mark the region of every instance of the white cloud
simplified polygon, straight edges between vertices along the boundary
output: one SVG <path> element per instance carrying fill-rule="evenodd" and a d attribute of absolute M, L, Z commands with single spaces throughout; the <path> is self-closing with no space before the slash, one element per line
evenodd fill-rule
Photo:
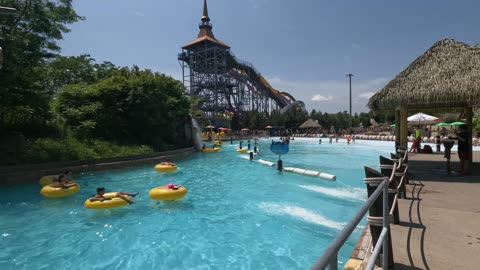
<path fill-rule="evenodd" d="M 313 109 L 324 112 L 336 112 L 348 110 L 349 106 L 349 85 L 348 78 L 341 80 L 314 80 L 307 81 L 285 80 L 278 76 L 266 76 L 267 81 L 275 88 L 282 91 L 288 92 L 298 100 L 304 101 L 308 111 Z M 392 78 L 376 78 L 368 80 L 360 80 L 357 76 L 352 78 L 352 112 L 366 112 L 369 110 L 367 107 L 368 98 L 385 86 L 385 84 Z"/>
<path fill-rule="evenodd" d="M 357 43 L 352 43 L 351 46 L 353 48 L 360 48 L 360 45 Z"/>
<path fill-rule="evenodd" d="M 145 17 L 145 14 L 139 11 L 135 11 L 135 13 L 134 13 L 136 16 Z"/>
<path fill-rule="evenodd" d="M 365 92 L 360 94 L 359 93 L 358 98 L 363 98 L 368 99 L 376 93 L 374 92 Z"/>
<path fill-rule="evenodd" d="M 329 95 L 331 96 L 324 96 L 317 94 L 318 95 L 314 95 L 311 99 L 313 101 L 326 101 L 333 100 L 333 96 Z"/>

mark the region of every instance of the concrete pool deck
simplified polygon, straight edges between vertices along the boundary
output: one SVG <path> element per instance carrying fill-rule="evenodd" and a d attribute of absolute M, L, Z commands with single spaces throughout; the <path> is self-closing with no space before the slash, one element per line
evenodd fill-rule
<path fill-rule="evenodd" d="M 410 182 L 407 186 L 407 199 L 399 199 L 400 224 L 391 224 L 392 240 L 395 264 L 394 269 L 480 269 L 480 201 L 480 152 L 476 151 L 473 155 L 474 164 L 470 169 L 471 175 L 462 176 L 454 173 L 449 176 L 446 172 L 446 160 L 442 153 L 428 154 L 409 154 L 409 164 Z M 370 244 L 369 231 L 359 241 L 352 255 L 352 267 L 347 269 L 364 269 L 371 249 Z M 452 153 L 452 169 L 456 171 L 459 167 L 457 153 Z M 360 259 L 359 254 L 367 257 L 362 264 Z"/>
<path fill-rule="evenodd" d="M 407 187 L 407 199 L 399 200 L 400 224 L 391 226 L 395 264 L 395 269 L 479 269 L 480 261 L 478 257 L 480 253 L 480 152 L 473 152 L 474 165 L 470 168 L 471 174 L 466 176 L 455 174 L 450 175 L 446 174 L 446 160 L 442 154 L 409 154 L 409 170 L 412 175 L 410 183 Z M 459 168 L 458 156 L 452 152 L 452 169 L 455 170 Z"/>

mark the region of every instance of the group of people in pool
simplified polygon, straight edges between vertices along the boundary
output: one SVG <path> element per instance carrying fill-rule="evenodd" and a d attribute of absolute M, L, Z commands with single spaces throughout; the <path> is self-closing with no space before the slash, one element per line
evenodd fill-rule
<path fill-rule="evenodd" d="M 67 189 L 71 187 L 79 185 L 72 180 L 72 174 L 71 170 L 68 170 L 61 174 L 56 178 L 53 179 L 52 185 Z M 107 200 L 111 200 L 111 198 L 104 197 L 105 191 L 105 187 L 98 187 L 96 190 L 96 194 L 91 197 L 90 200 L 91 202 L 98 201 L 102 202 Z M 137 203 L 128 197 L 136 197 L 140 192 L 131 193 L 129 192 L 125 192 L 117 192 L 114 197 L 120 198 L 131 204 Z M 177 190 L 183 186 L 177 185 L 172 183 L 166 185 L 167 189 Z M 161 162 L 162 165 L 166 165 L 175 166 L 176 164 L 169 160 L 165 160 L 167 161 Z"/>

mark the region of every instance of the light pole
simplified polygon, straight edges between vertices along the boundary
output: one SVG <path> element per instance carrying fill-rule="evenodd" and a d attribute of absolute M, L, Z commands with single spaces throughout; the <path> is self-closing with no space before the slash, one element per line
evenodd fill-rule
<path fill-rule="evenodd" d="M 349 77 L 349 110 L 349 127 L 351 130 L 352 126 L 352 77 L 355 75 L 351 74 L 347 74 L 346 76 Z"/>

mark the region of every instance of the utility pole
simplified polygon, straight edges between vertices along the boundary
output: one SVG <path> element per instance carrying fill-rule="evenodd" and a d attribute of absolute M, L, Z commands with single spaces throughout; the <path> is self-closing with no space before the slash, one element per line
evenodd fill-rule
<path fill-rule="evenodd" d="M 351 130 L 352 126 L 352 77 L 355 75 L 351 74 L 348 74 L 345 76 L 349 77 L 349 96 L 349 127 Z"/>

